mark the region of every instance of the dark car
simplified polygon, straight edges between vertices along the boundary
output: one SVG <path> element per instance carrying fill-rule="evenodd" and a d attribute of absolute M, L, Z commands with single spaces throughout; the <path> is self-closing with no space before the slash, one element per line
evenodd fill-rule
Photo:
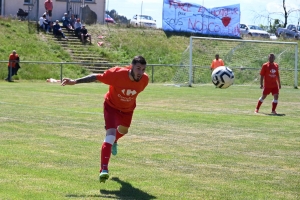
<path fill-rule="evenodd" d="M 116 23 L 114 19 L 109 16 L 111 15 L 105 14 L 105 22 L 107 23 L 111 23 L 115 24 Z"/>

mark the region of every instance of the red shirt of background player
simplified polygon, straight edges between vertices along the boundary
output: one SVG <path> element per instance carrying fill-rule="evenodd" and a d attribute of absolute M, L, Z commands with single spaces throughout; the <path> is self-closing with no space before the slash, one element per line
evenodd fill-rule
<path fill-rule="evenodd" d="M 264 88 L 274 88 L 278 87 L 279 68 L 278 64 L 274 62 L 273 63 L 267 62 L 268 63 L 264 63 L 262 66 L 260 73 L 261 76 L 264 76 Z"/>

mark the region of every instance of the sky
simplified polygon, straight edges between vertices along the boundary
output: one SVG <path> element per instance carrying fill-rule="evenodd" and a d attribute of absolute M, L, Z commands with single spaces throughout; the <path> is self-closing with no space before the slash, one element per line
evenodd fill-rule
<path fill-rule="evenodd" d="M 283 9 L 282 4 L 283 0 L 225 0 L 223 4 L 221 0 L 176 0 L 177 2 L 197 4 L 209 8 L 220 7 L 229 5 L 240 4 L 241 14 L 240 23 L 258 25 L 269 25 L 267 18 L 262 18 L 258 19 L 254 16 L 261 14 L 267 17 L 269 13 L 279 12 L 283 14 Z M 117 15 L 122 15 L 130 19 L 136 14 L 141 14 L 148 15 L 152 16 L 157 23 L 157 27 L 160 28 L 162 27 L 162 16 L 163 0 L 107 0 L 106 10 L 110 11 L 114 9 L 119 14 Z M 286 4 L 287 10 L 296 9 L 300 9 L 300 0 L 286 0 Z M 288 24 L 295 24 L 300 23 L 300 11 L 296 11 L 291 14 L 288 20 Z M 272 18 L 279 19 L 283 21 L 284 19 L 282 15 L 270 15 Z"/>

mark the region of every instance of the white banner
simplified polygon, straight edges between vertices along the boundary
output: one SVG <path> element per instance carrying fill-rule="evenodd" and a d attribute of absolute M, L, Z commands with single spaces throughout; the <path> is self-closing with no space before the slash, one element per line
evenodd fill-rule
<path fill-rule="evenodd" d="M 171 0 L 164 0 L 162 22 L 162 28 L 164 31 L 183 32 L 188 32 L 209 35 L 221 36 L 240 37 L 240 4 L 231 5 L 222 7 L 217 7 L 209 9 L 197 4 L 185 3 L 179 1 Z"/>

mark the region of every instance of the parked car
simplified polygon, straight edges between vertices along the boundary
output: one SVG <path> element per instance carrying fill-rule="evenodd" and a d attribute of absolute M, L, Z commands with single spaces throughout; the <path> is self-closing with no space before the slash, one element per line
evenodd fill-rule
<path fill-rule="evenodd" d="M 111 15 L 105 14 L 105 22 L 110 23 L 114 23 L 115 24 L 116 23 L 114 19 L 109 16 Z"/>
<path fill-rule="evenodd" d="M 300 26 L 296 26 L 292 24 L 289 25 L 285 28 L 280 28 L 282 27 L 277 28 L 275 33 L 277 37 L 289 38 L 300 39 Z"/>
<path fill-rule="evenodd" d="M 154 20 L 151 16 L 145 15 L 134 15 L 130 22 L 131 25 L 137 27 L 142 27 L 153 28 L 157 28 L 156 21 L 157 20 Z"/>
<path fill-rule="evenodd" d="M 247 36 L 257 37 L 270 38 L 270 34 L 269 33 L 265 31 L 261 28 L 259 26 L 253 25 L 240 24 L 240 32 L 242 37 L 249 35 Z"/>
<path fill-rule="evenodd" d="M 271 34 L 270 35 L 270 39 L 273 40 L 277 40 L 278 39 L 276 35 L 273 33 Z"/>

